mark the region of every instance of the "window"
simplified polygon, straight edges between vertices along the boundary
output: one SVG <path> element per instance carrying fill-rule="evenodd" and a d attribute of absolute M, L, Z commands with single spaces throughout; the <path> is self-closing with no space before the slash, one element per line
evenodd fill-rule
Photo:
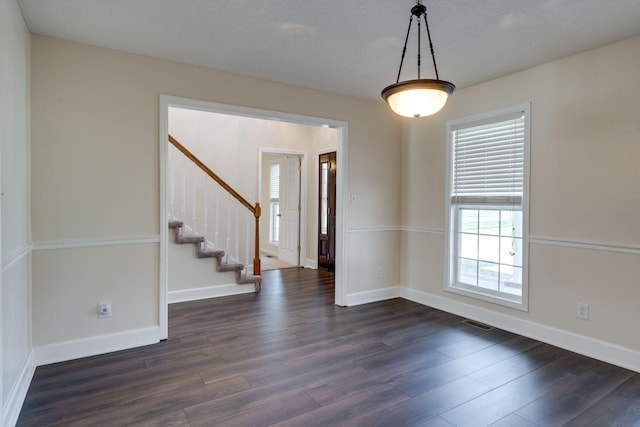
<path fill-rule="evenodd" d="M 320 201 L 321 205 L 320 210 L 320 234 L 327 235 L 328 233 L 329 202 L 328 195 L 328 187 L 329 169 L 330 163 L 326 161 L 322 161 L 321 166 L 321 178 L 320 189 L 321 187 Z"/>
<path fill-rule="evenodd" d="M 269 235 L 269 242 L 274 245 L 278 245 L 279 241 L 280 216 L 279 205 L 280 173 L 280 167 L 279 163 L 275 162 L 270 164 L 270 184 L 269 188 L 270 212 L 269 216 L 270 220 Z"/>
<path fill-rule="evenodd" d="M 527 311 L 528 207 L 528 129 L 529 105 L 525 105 L 480 117 L 476 117 L 452 121 L 447 124 L 448 144 L 448 198 L 447 251 L 448 257 L 446 290 L 521 309 Z"/>

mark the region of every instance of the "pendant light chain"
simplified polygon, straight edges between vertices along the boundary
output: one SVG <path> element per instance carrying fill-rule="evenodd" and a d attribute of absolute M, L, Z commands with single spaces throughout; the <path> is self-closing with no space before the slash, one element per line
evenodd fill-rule
<path fill-rule="evenodd" d="M 402 53 L 400 65 L 397 77 L 396 83 L 398 83 L 400 80 L 401 73 L 406 52 L 406 49 L 410 33 L 412 23 L 413 19 L 413 13 L 410 17 L 410 19 L 409 24 L 406 36 Z"/>
<path fill-rule="evenodd" d="M 434 48 L 431 39 L 426 12 L 425 11 L 424 17 L 425 15 L 424 23 L 425 21 L 425 25 L 427 32 L 432 59 L 436 77 L 437 80 L 439 80 L 439 76 L 435 58 Z"/>
<path fill-rule="evenodd" d="M 421 77 L 421 25 L 420 27 L 421 19 L 421 15 L 417 16 L 418 38 L 418 48 L 417 63 L 418 79 L 422 78 Z M 417 4 L 420 4 L 419 0 Z"/>

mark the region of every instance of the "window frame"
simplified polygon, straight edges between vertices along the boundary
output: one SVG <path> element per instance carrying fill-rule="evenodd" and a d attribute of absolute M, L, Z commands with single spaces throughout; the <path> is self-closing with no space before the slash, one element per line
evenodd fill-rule
<path fill-rule="evenodd" d="M 528 311 L 528 296 L 529 292 L 528 279 L 529 239 L 529 189 L 530 149 L 530 104 L 526 103 L 495 111 L 448 121 L 446 125 L 446 138 L 447 148 L 445 205 L 446 209 L 445 222 L 445 265 L 444 290 L 453 293 L 505 306 L 523 311 Z M 515 298 L 507 293 L 485 289 L 477 286 L 465 285 L 456 281 L 457 271 L 457 241 L 459 232 L 457 211 L 462 208 L 480 209 L 483 207 L 493 209 L 500 208 L 513 209 L 511 204 L 492 201 L 490 196 L 485 202 L 464 202 L 456 203 L 452 202 L 453 170 L 453 131 L 458 129 L 474 127 L 483 124 L 498 122 L 521 111 L 524 115 L 523 180 L 523 194 L 520 204 L 515 208 L 522 211 L 522 292 L 520 298 Z"/>
<path fill-rule="evenodd" d="M 278 216 L 279 212 L 279 197 L 274 198 L 272 193 L 273 187 L 273 171 L 274 167 L 278 166 L 278 180 L 279 178 L 280 161 L 271 161 L 269 164 L 269 220 L 270 218 L 269 227 L 269 244 L 273 246 L 279 246 L 280 217 Z M 277 239 L 273 239 L 276 233 L 276 229 L 278 234 Z M 278 193 L 279 191 L 279 182 L 278 184 Z"/>

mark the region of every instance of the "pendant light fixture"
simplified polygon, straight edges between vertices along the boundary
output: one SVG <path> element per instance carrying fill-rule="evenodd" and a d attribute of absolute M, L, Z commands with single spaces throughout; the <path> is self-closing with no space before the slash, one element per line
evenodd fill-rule
<path fill-rule="evenodd" d="M 426 9 L 421 0 L 417 0 L 416 5 L 412 7 L 409 24 L 406 36 L 396 83 L 390 85 L 383 89 L 381 95 L 395 113 L 402 116 L 418 118 L 431 115 L 441 110 L 447 101 L 449 96 L 455 91 L 455 84 L 439 79 L 434 52 L 427 20 Z M 418 36 L 418 53 L 417 57 L 418 73 L 418 79 L 399 82 L 412 23 L 415 16 L 417 18 Z M 422 79 L 420 75 L 421 59 L 421 21 L 424 18 L 436 79 Z"/>

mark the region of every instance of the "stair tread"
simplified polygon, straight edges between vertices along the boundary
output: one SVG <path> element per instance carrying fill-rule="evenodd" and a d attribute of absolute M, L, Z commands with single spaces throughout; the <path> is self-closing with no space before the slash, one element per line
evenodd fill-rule
<path fill-rule="evenodd" d="M 191 234 L 193 235 L 183 235 L 176 239 L 176 243 L 180 244 L 193 243 L 200 243 L 204 241 L 204 237 L 196 234 Z"/>
<path fill-rule="evenodd" d="M 175 221 L 169 221 L 169 228 L 173 229 L 182 227 L 185 224 L 181 221 L 173 220 Z"/>
<path fill-rule="evenodd" d="M 225 251 L 221 250 L 199 250 L 197 254 L 198 258 L 213 258 L 211 257 L 217 258 L 221 258 L 225 255 Z"/>
<path fill-rule="evenodd" d="M 219 272 L 232 271 L 240 271 L 244 269 L 244 265 L 243 264 L 235 263 L 223 263 L 218 266 L 218 270 Z"/>
<path fill-rule="evenodd" d="M 247 276 L 243 276 L 238 280 L 238 284 L 251 284 L 260 283 L 261 281 L 261 276 L 257 276 L 249 275 Z"/>

